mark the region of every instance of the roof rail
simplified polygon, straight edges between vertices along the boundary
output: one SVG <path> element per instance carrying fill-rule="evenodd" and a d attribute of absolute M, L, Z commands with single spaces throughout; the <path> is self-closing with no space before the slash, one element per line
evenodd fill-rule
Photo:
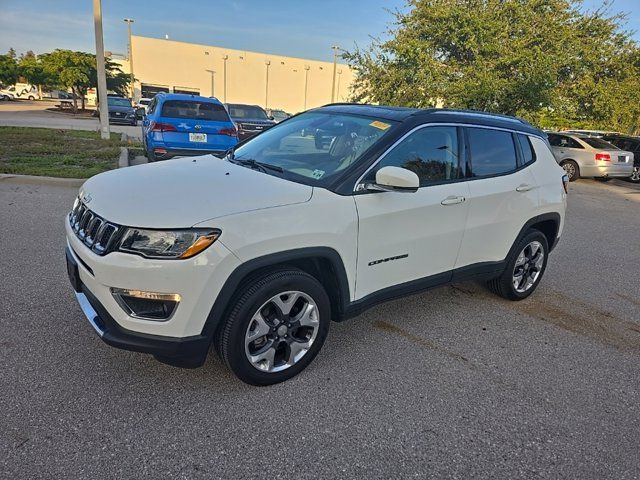
<path fill-rule="evenodd" d="M 427 110 L 431 113 L 452 114 L 462 114 L 479 117 L 492 118 L 497 118 L 506 121 L 515 122 L 531 126 L 531 124 L 525 120 L 518 117 L 501 114 L 482 111 L 477 110 L 459 109 L 434 109 L 436 108 Z"/>

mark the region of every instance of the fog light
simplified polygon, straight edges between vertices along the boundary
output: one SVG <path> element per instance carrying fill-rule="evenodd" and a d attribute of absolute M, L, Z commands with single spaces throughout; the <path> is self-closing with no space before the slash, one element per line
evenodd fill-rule
<path fill-rule="evenodd" d="M 127 314 L 135 318 L 150 320 L 161 321 L 168 320 L 172 315 L 181 299 L 180 294 L 172 294 L 149 292 L 116 288 L 111 288 L 112 294 L 117 302 Z"/>

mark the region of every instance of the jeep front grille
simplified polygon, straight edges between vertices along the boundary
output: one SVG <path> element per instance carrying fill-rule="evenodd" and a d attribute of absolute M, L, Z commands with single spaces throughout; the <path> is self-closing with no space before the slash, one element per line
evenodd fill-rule
<path fill-rule="evenodd" d="M 109 249 L 114 246 L 120 226 L 107 221 L 93 212 L 83 203 L 77 199 L 72 210 L 69 214 L 69 223 L 75 234 L 83 243 L 98 255 L 104 255 L 109 252 Z"/>

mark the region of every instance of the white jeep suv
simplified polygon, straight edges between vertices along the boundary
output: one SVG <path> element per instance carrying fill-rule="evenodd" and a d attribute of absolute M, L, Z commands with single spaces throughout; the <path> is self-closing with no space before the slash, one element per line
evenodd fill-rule
<path fill-rule="evenodd" d="M 561 234 L 566 203 L 566 175 L 556 162 L 543 133 L 520 119 L 476 112 L 431 109 L 426 110 L 360 105 L 331 105 L 299 114 L 239 145 L 223 159 L 207 155 L 126 168 L 97 175 L 84 184 L 66 222 L 68 273 L 80 304 L 92 326 L 106 343 L 120 348 L 153 354 L 158 360 L 181 367 L 202 366 L 212 342 L 223 361 L 245 382 L 262 386 L 286 380 L 303 370 L 320 351 L 332 320 L 343 321 L 380 302 L 452 282 L 483 278 L 497 295 L 516 301 L 531 295 L 542 278 L 550 254 Z"/>

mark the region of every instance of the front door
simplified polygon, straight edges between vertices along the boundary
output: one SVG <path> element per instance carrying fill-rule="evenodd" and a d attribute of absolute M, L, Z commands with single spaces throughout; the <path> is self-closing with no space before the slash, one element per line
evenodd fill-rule
<path fill-rule="evenodd" d="M 398 166 L 415 172 L 420 177 L 420 187 L 415 193 L 395 192 L 368 192 L 354 196 L 359 219 L 356 300 L 386 288 L 410 282 L 428 282 L 439 283 L 448 281 L 457 258 L 464 230 L 468 209 L 467 199 L 469 190 L 461 168 L 461 130 L 453 126 L 427 126 L 413 131 L 398 142 L 365 177 L 361 183 L 372 183 L 375 179 L 375 172 L 383 166 Z"/>

